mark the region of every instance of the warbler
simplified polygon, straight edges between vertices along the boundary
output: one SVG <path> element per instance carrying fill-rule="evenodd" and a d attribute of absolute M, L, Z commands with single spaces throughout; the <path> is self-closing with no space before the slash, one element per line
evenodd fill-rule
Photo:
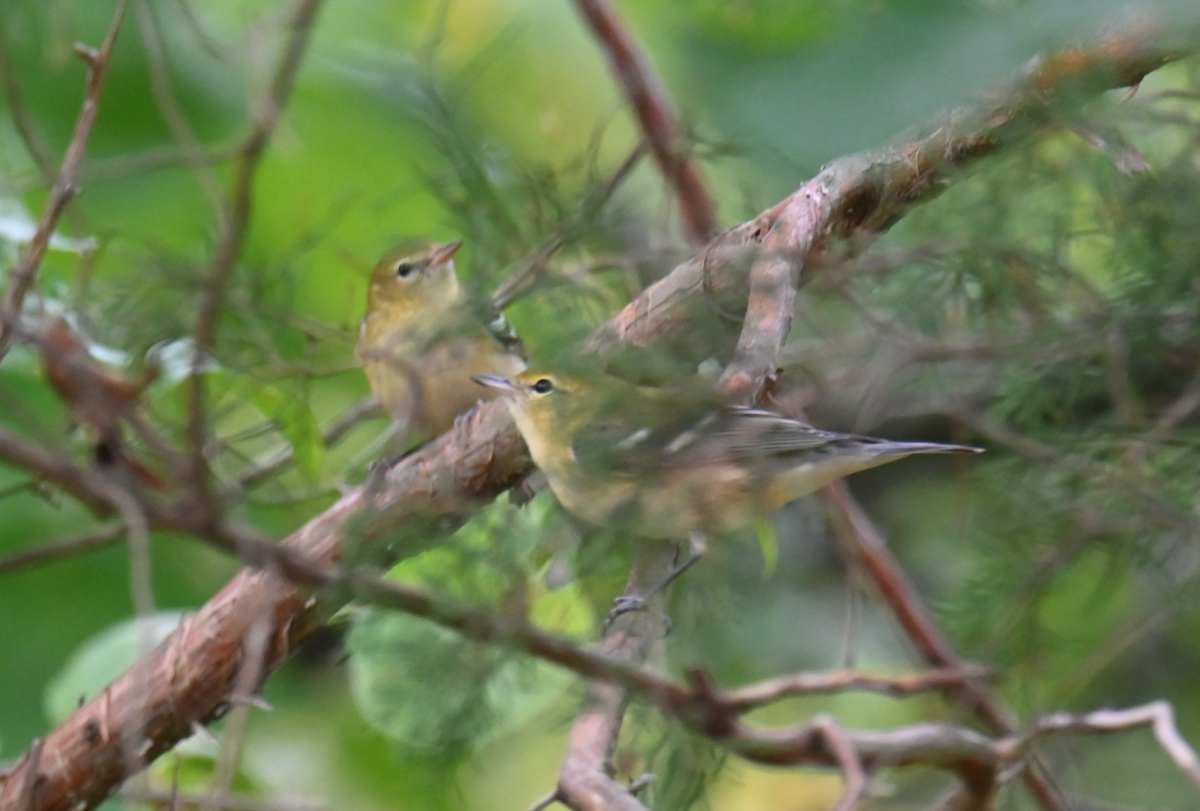
<path fill-rule="evenodd" d="M 429 438 L 449 429 L 457 416 L 474 406 L 481 397 L 481 390 L 470 381 L 471 374 L 489 373 L 510 376 L 525 369 L 524 349 L 503 315 L 488 306 L 475 304 L 457 278 L 453 257 L 463 242 L 438 243 L 427 240 L 412 240 L 401 243 L 385 253 L 374 269 L 369 285 L 366 311 L 360 329 L 355 351 L 375 396 L 405 430 L 408 438 Z"/>
<path fill-rule="evenodd" d="M 516 424 L 555 495 L 567 510 L 593 525 L 617 523 L 644 537 L 675 539 L 732 531 L 841 477 L 915 454 L 980 452 L 979 448 L 931 443 L 901 442 L 825 431 L 769 411 L 721 404 L 714 393 L 697 398 L 693 393 L 637 387 L 614 378 L 573 379 L 531 369 L 511 379 L 477 374 L 476 382 L 503 393 Z"/>

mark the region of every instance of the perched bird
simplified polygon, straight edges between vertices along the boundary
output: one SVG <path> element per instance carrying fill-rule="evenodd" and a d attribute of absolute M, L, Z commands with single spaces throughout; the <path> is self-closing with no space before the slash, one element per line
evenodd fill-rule
<path fill-rule="evenodd" d="M 406 439 L 434 437 L 450 428 L 457 416 L 474 406 L 481 397 L 481 390 L 471 382 L 470 375 L 485 373 L 512 376 L 524 370 L 523 348 L 501 313 L 473 302 L 457 278 L 453 258 L 462 242 L 436 243 L 425 239 L 400 243 L 384 255 L 375 268 L 370 279 L 366 313 L 361 324 L 356 350 L 374 395 L 406 431 Z"/>
<path fill-rule="evenodd" d="M 721 404 L 713 393 L 698 397 L 690 392 L 640 388 L 612 378 L 579 380 L 531 369 L 512 379 L 479 374 L 474 380 L 502 393 L 538 467 L 543 471 L 553 492 L 568 511 L 593 524 L 618 524 L 643 537 L 675 539 L 734 530 L 843 476 L 915 454 L 980 452 L 978 448 L 930 443 L 900 442 L 824 431 L 769 411 Z"/>

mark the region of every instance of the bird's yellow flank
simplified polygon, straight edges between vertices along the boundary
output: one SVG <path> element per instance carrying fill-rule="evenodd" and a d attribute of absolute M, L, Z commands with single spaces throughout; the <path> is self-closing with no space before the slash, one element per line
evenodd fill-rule
<path fill-rule="evenodd" d="M 427 240 L 413 240 L 399 244 L 384 255 L 375 268 L 370 280 L 366 313 L 361 323 L 356 351 L 375 396 L 405 429 L 407 439 L 423 439 L 448 431 L 457 416 L 474 406 L 485 392 L 471 381 L 472 374 L 516 375 L 524 369 L 523 349 L 501 314 L 472 300 L 457 278 L 453 257 L 462 242 L 437 243 Z"/>

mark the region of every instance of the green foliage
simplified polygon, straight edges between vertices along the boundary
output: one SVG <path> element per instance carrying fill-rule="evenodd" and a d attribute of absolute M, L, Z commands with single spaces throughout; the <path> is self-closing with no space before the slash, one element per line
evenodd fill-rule
<path fill-rule="evenodd" d="M 706 790 L 719 773 L 727 755 L 710 741 L 675 727 L 658 724 L 646 717 L 640 720 L 648 729 L 657 731 L 658 740 L 648 742 L 645 752 L 645 774 L 651 778 L 645 792 L 646 804 L 657 811 L 677 811 L 703 805 Z"/>
<path fill-rule="evenodd" d="M 423 620 L 370 609 L 357 614 L 348 645 L 354 673 L 355 697 L 366 718 L 383 733 L 415 749 L 430 751 L 449 769 L 488 740 L 528 720 L 561 690 L 565 676 L 545 666 L 489 646 L 473 643 Z"/>
<path fill-rule="evenodd" d="M 995 671 L 999 688 L 1027 720 L 1041 711 L 1171 699 L 1186 737 L 1199 740 L 1196 562 L 1197 416 L 1153 432 L 1200 371 L 1200 185 L 1196 65 L 1188 63 L 1154 74 L 1129 102 L 1102 97 L 1030 141 L 998 152 L 882 237 L 848 283 L 816 267 L 802 294 L 784 381 L 824 426 L 987 443 L 989 453 L 967 464 L 905 462 L 853 482 L 960 648 Z M 233 515 L 279 537 L 313 516 L 382 454 L 388 420 L 372 419 L 331 444 L 321 434 L 368 390 L 351 354 L 369 270 L 380 251 L 401 236 L 465 237 L 459 269 L 475 293 L 490 295 L 548 244 L 562 243 L 508 312 L 537 361 L 554 360 L 681 256 L 671 194 L 648 158 L 613 190 L 608 182 L 639 139 L 595 43 L 565 2 L 325 3 L 292 99 L 255 180 L 248 241 L 233 270 L 206 382 L 217 490 Z M 1016 69 L 1038 49 L 1085 38 L 1112 13 L 1109 5 L 1067 2 L 625 2 L 618 7 L 664 78 L 728 226 L 758 213 L 840 153 L 874 146 Z M 71 310 L 101 353 L 132 372 L 154 345 L 177 351 L 143 405 L 148 421 L 172 443 L 184 436 L 187 391 L 179 382 L 221 227 L 206 188 L 230 183 L 229 146 L 243 135 L 281 39 L 279 4 L 151 4 L 169 53 L 169 68 L 155 67 L 132 16 L 122 33 L 75 203 L 62 222 L 30 310 Z M 346 669 L 315 656 L 267 683 L 279 712 L 253 718 L 241 788 L 268 794 L 308 793 L 334 808 L 520 808 L 550 788 L 579 681 L 500 646 L 478 646 L 416 618 L 354 609 Z M 723 686 L 850 661 L 891 673 L 916 666 L 892 619 L 862 592 L 817 509 L 798 504 L 755 532 L 720 541 L 674 591 L 664 672 L 702 666 Z M 580 531 L 542 496 L 524 509 L 496 503 L 446 541 L 418 521 L 395 532 L 406 556 L 392 577 L 588 643 L 626 577 L 634 544 L 610 531 Z M 92 636 L 130 613 L 126 552 L 115 549 L 7 578 L 0 587 L 0 730 L 6 759 L 47 728 L 39 697 L 55 719 L 101 687 L 133 650 L 128 627 Z M 0 25 L 31 119 L 50 154 L 60 157 L 79 109 L 84 73 L 70 45 L 98 42 L 114 3 L 17 0 L 0 9 Z M 704 788 L 720 778 L 721 752 L 639 704 L 629 718 L 617 761 L 622 781 L 656 775 L 643 798 L 655 811 L 704 806 Z M 0 366 L 0 423 L 87 464 L 94 443 L 44 381 L 36 351 L 18 345 Z M 3 554 L 88 529 L 93 519 L 61 495 L 6 468 L 0 481 Z M 45 194 L 7 101 L 0 105 L 0 255 L 9 267 Z M 178 538 L 154 538 L 154 590 L 162 606 L 197 606 L 237 568 L 228 558 Z M 837 697 L 788 702 L 763 718 L 786 725 L 828 710 L 857 727 L 948 716 L 944 703 Z M 1116 757 L 1088 741 L 1069 751 L 1085 791 L 1106 773 L 1135 775 L 1162 755 L 1139 737 Z M 161 69 L 210 159 L 211 179 L 187 167 L 150 86 Z M 631 354 L 626 366 L 652 380 L 679 374 L 679 358 Z M 521 751 L 522 796 L 494 796 L 487 769 L 508 770 Z M 211 774 L 211 751 L 185 755 L 184 787 L 200 791 Z M 287 451 L 295 460 L 259 485 L 242 489 L 239 480 Z M 1193 794 L 1163 790 L 1128 802 L 1186 808 Z M 1113 163 L 1131 145 L 1151 169 L 1125 175 Z M 921 796 L 902 783 L 889 807 L 911 807 Z M 708 334 L 737 327 L 716 316 L 697 320 Z M 1101 136 L 1097 150 L 1069 128 Z"/>
<path fill-rule="evenodd" d="M 1142 693 L 1116 663 L 1125 647 L 1152 645 L 1169 624 L 1165 616 L 1195 602 L 1191 567 L 1179 568 L 1185 538 L 1195 538 L 1194 495 L 1198 484 L 1194 427 L 1173 428 L 1152 438 L 1147 432 L 1167 407 L 1179 399 L 1197 372 L 1197 285 L 1195 144 L 1164 136 L 1166 126 L 1154 140 L 1136 141 L 1155 168 L 1127 176 L 1072 134 L 1052 134 L 1005 154 L 905 220 L 882 244 L 881 256 L 903 243 L 926 255 L 875 278 L 852 282 L 852 311 L 888 314 L 874 334 L 893 337 L 890 349 L 877 339 L 871 351 L 887 369 L 885 387 L 911 393 L 990 431 L 996 444 L 978 466 L 971 486 L 969 523 L 963 539 L 969 574 L 943 597 L 938 614 L 969 654 L 1006 672 L 1005 689 L 1031 716 L 1069 698 L 1085 706 L 1096 694 L 1129 703 Z M 1105 118 L 1132 131 L 1158 108 L 1148 101 Z M 970 355 L 952 348 L 973 345 Z"/>
<path fill-rule="evenodd" d="M 421 758 L 438 765 L 447 779 L 467 757 L 494 738 L 510 733 L 555 704 L 572 679 L 562 671 L 496 646 L 478 644 L 426 620 L 368 608 L 352 611 L 352 630 L 347 640 L 355 700 L 371 724 Z M 436 548 L 397 565 L 392 575 L 405 583 L 426 586 L 479 607 L 490 607 L 502 613 L 525 609 L 533 621 L 550 631 L 577 636 L 591 630 L 592 612 L 575 586 L 547 592 L 537 570 L 552 561 L 534 546 L 554 522 L 554 507 L 549 494 L 544 494 L 521 511 L 506 502 L 494 504 Z"/>

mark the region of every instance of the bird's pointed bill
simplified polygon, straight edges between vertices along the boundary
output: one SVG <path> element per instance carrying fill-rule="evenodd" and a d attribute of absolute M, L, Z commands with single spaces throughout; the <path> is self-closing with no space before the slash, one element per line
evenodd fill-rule
<path fill-rule="evenodd" d="M 449 261 L 463 244 L 463 240 L 459 239 L 452 242 L 438 244 L 433 247 L 430 257 L 430 263 L 433 265 L 438 265 Z"/>
<path fill-rule="evenodd" d="M 471 379 L 481 385 L 498 391 L 502 393 L 518 393 L 520 388 L 507 378 L 494 375 L 472 375 Z"/>

